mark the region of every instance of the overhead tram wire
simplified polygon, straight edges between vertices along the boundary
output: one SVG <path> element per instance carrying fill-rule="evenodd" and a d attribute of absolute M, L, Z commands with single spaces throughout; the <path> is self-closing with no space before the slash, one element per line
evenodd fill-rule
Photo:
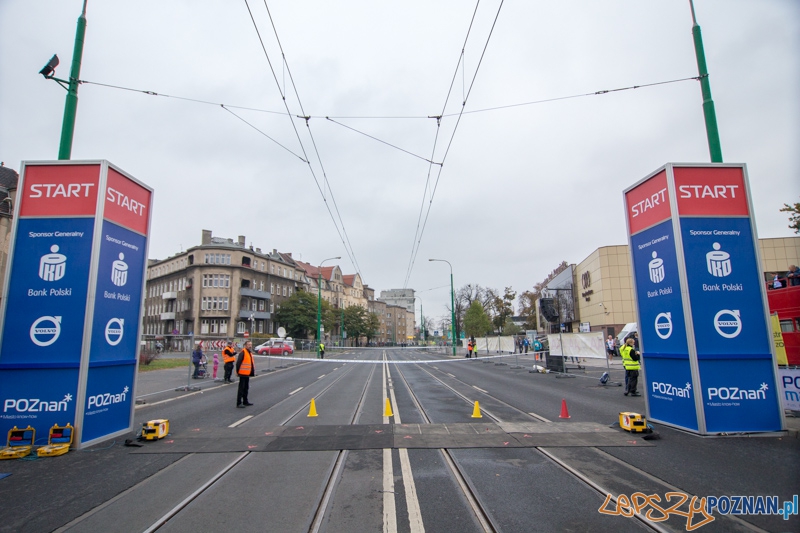
<path fill-rule="evenodd" d="M 432 165 L 437 165 L 441 166 L 441 163 L 437 163 L 433 161 L 422 156 L 416 154 L 373 136 L 361 131 L 339 122 L 329 117 L 324 117 L 328 120 L 333 123 L 355 132 L 381 143 L 396 149 L 409 155 L 427 162 Z"/>
<path fill-rule="evenodd" d="M 244 0 L 247 9 L 271 72 L 296 136 L 307 162 L 308 167 L 322 197 L 324 203 L 352 265 L 360 273 L 355 256 L 349 241 L 343 221 L 340 215 L 338 224 L 311 164 L 302 140 L 297 129 L 285 95 L 273 66 L 249 4 L 248 0 Z M 275 35 L 280 47 L 283 58 L 293 86 L 294 88 L 294 81 L 287 63 L 276 30 Z M 338 215 L 339 213 L 331 188 L 323 169 L 323 174 L 325 182 L 331 192 L 331 198 Z M 307 126 L 310 117 L 306 117 L 295 86 L 295 93 Z M 312 142 L 316 151 L 316 144 L 312 137 Z M 272 22 L 271 15 L 267 6 L 267 11 Z M 275 31 L 274 23 L 272 24 Z M 266 8 L 266 0 L 264 2 Z M 319 156 L 317 151 L 318 161 Z"/>
<path fill-rule="evenodd" d="M 279 146 L 283 148 L 290 153 L 298 158 L 305 163 L 309 162 L 301 156 L 295 153 L 290 149 L 268 135 L 255 126 L 250 123 L 229 109 L 225 105 L 221 104 L 219 105 L 235 117 L 255 130 L 265 137 L 272 141 Z"/>
<path fill-rule="evenodd" d="M 704 76 L 693 76 L 684 78 L 651 83 L 597 91 L 566 96 L 506 105 L 461 112 L 444 115 L 442 117 L 450 117 L 464 114 L 464 115 L 487 112 L 538 104 L 547 103 L 571 99 L 593 96 L 603 95 L 611 93 L 669 84 L 693 80 L 700 81 Z"/>
<path fill-rule="evenodd" d="M 343 232 L 345 240 L 342 241 L 352 265 L 363 279 L 364 276 L 357 261 L 356 256 L 348 235 L 331 186 L 323 163 L 320 156 L 316 141 L 310 126 L 310 118 L 306 114 L 295 83 L 279 36 L 273 19 L 266 0 L 264 0 L 264 5 L 268 15 L 272 28 L 282 56 L 284 66 L 287 72 L 299 106 L 306 124 L 307 130 L 316 154 L 318 163 L 322 172 L 324 181 L 327 186 Z"/>
<path fill-rule="evenodd" d="M 437 123 L 437 128 L 431 152 L 431 159 L 433 159 L 438 142 L 442 116 L 447 107 L 460 66 L 463 73 L 463 64 L 466 46 L 470 36 L 481 0 L 477 0 L 465 37 L 462 47 L 446 97 L 442 108 L 442 112 L 436 117 Z M 420 223 L 421 223 L 430 184 L 431 172 L 431 167 L 429 166 L 424 189 L 414 237 L 412 241 L 412 249 L 409 261 L 407 273 L 403 287 L 407 288 L 415 262 L 422 236 Z M 444 160 L 442 161 L 438 174 L 441 174 Z M 433 194 L 431 194 L 430 203 L 433 199 Z"/>
<path fill-rule="evenodd" d="M 435 195 L 442 172 L 444 163 L 448 155 L 460 123 L 466 105 L 473 88 L 491 39 L 505 0 L 501 0 L 499 5 L 493 22 L 471 81 L 467 92 L 463 99 L 461 109 L 458 116 L 445 152 L 442 158 L 442 165 L 439 169 L 423 224 L 415 250 L 412 254 L 412 263 L 407 278 L 410 279 L 411 271 L 419 249 Z"/>
<path fill-rule="evenodd" d="M 650 83 L 596 91 L 571 95 L 505 105 L 437 116 L 416 116 L 412 115 L 406 116 L 353 116 L 319 115 L 302 116 L 292 113 L 210 101 L 161 93 L 149 90 L 145 90 L 86 80 L 79 80 L 78 83 L 140 93 L 150 96 L 155 96 L 226 108 L 288 116 L 305 119 L 332 119 L 336 120 L 353 119 L 382 120 L 392 120 L 444 118 L 448 118 L 462 114 L 467 115 L 494 111 L 571 99 L 594 96 L 600 96 L 612 93 L 694 80 L 698 81 L 705 77 L 701 75 Z"/>

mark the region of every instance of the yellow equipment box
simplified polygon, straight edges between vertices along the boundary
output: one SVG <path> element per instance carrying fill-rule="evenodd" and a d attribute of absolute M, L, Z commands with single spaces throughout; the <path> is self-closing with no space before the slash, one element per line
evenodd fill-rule
<path fill-rule="evenodd" d="M 32 451 L 35 440 L 35 429 L 29 425 L 28 428 L 20 429 L 15 426 L 8 432 L 8 436 L 7 447 L 0 450 L 0 459 L 15 459 L 27 456 Z"/>
<path fill-rule="evenodd" d="M 145 440 L 155 440 L 163 438 L 169 433 L 169 421 L 166 419 L 157 419 L 146 422 L 143 426 L 142 431 L 142 438 Z"/>
<path fill-rule="evenodd" d="M 49 434 L 48 444 L 37 449 L 37 455 L 40 457 L 51 457 L 66 454 L 69 450 L 73 440 L 74 427 L 69 423 L 65 426 L 61 426 L 55 425 L 50 429 Z"/>
<path fill-rule="evenodd" d="M 630 412 L 619 412 L 619 424 L 622 429 L 634 433 L 641 433 L 647 431 L 646 419 L 641 414 Z"/>

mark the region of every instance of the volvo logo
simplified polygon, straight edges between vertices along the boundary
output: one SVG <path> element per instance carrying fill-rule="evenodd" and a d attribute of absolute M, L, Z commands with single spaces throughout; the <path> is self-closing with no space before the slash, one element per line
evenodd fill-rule
<path fill-rule="evenodd" d="M 742 326 L 740 315 L 740 310 L 734 310 L 722 309 L 714 316 L 714 326 L 716 330 L 722 337 L 730 339 L 736 337 L 740 334 Z M 726 316 L 726 320 L 722 318 Z"/>
<path fill-rule="evenodd" d="M 121 341 L 124 333 L 123 328 L 124 320 L 119 318 L 111 318 L 107 324 L 105 330 L 105 338 L 109 345 L 114 346 L 118 345 Z"/>
<path fill-rule="evenodd" d="M 30 329 L 30 337 L 33 343 L 39 346 L 44 347 L 52 345 L 59 338 L 61 330 L 61 316 L 42 316 L 33 323 Z"/>
<path fill-rule="evenodd" d="M 667 312 L 665 313 L 661 313 L 656 316 L 655 323 L 655 330 L 657 334 L 660 338 L 664 340 L 668 339 L 671 335 L 673 327 L 671 320 L 671 312 Z"/>

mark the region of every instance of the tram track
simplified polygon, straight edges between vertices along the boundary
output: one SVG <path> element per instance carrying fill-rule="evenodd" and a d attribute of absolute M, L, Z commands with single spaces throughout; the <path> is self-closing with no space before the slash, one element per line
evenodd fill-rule
<path fill-rule="evenodd" d="M 468 472 L 459 462 L 455 453 L 447 448 L 439 448 L 440 453 L 447 470 L 464 498 L 480 530 L 487 532 L 498 532 L 502 530 L 492 515 L 486 502 L 482 500 L 480 490 L 470 478 Z M 320 477 L 320 492 L 310 504 L 313 509 L 308 526 L 308 533 L 318 533 L 325 530 L 326 518 L 336 500 L 337 486 L 345 472 L 350 451 L 345 450 L 334 451 L 326 473 Z M 483 389 L 478 388 L 448 372 L 420 360 L 421 364 L 410 367 L 419 370 L 470 406 L 476 392 L 506 409 L 537 423 L 552 423 L 543 417 L 520 409 Z M 254 452 L 242 452 L 220 468 L 221 462 L 194 491 L 188 494 L 171 509 L 153 521 L 145 531 L 154 532 L 182 516 L 185 509 L 210 491 L 236 469 L 247 468 L 247 460 Z M 395 385 L 401 383 L 424 424 L 433 424 L 432 413 L 427 410 L 416 390 L 428 385 L 413 385 L 402 365 L 384 363 L 380 365 L 383 369 L 384 398 L 391 396 L 392 405 L 396 406 Z M 585 472 L 546 447 L 534 447 L 533 450 L 551 464 L 603 498 L 610 494 L 590 472 Z M 152 475 L 55 531 L 84 530 L 80 526 L 81 522 L 111 504 L 154 481 Z M 373 384 L 379 363 L 375 363 L 366 378 L 346 424 L 358 424 L 367 406 L 369 387 Z M 680 489 L 646 472 L 640 472 L 634 467 L 596 447 L 586 448 L 607 456 L 622 468 L 644 475 L 656 483 L 676 492 Z M 408 450 L 400 448 L 398 452 L 403 470 L 402 474 L 406 497 L 416 497 L 412 479 L 410 486 L 407 478 L 413 477 L 408 457 Z M 318 400 L 353 372 L 358 365 L 346 364 L 336 370 L 343 370 L 314 394 Z M 680 530 L 666 523 L 660 524 L 652 522 L 639 513 L 634 513 L 638 525 L 649 531 L 663 533 Z M 392 490 L 384 499 L 384 520 L 394 520 L 394 500 L 399 493 Z M 308 408 L 309 403 L 305 403 L 288 414 L 284 414 L 279 425 L 289 425 Z M 293 398 L 291 394 L 254 417 L 237 423 L 237 427 L 251 423 Z M 416 526 L 410 512 L 411 532 L 425 530 L 417 507 Z M 498 424 L 505 422 L 498 413 L 483 409 L 482 414 Z M 736 519 L 739 530 L 763 531 L 743 520 Z M 175 462 L 164 470 L 172 468 L 199 454 L 190 453 Z M 392 499 L 391 517 L 387 518 L 386 498 Z M 386 451 L 391 459 L 393 449 L 384 450 L 384 469 L 386 464 Z M 396 523 L 391 527 L 383 531 L 397 531 Z M 390 371 L 393 367 L 397 370 L 395 379 Z M 398 413 L 394 423 L 401 423 Z M 612 496 L 611 501 L 617 504 L 617 498 Z"/>
<path fill-rule="evenodd" d="M 455 480 L 467 499 L 476 518 L 486 533 L 500 532 L 487 509 L 481 502 L 478 492 L 473 487 L 464 471 L 460 468 L 457 460 L 448 449 L 439 449 L 451 470 Z M 591 480 L 589 476 L 572 467 L 542 447 L 535 447 L 536 452 L 543 456 L 550 462 L 594 492 L 605 498 L 610 492 Z M 482 394 L 503 405 L 537 422 L 548 421 L 538 415 L 524 411 L 485 391 L 467 383 L 459 379 L 450 373 L 444 372 L 434 367 L 438 371 L 457 381 L 467 388 L 479 390 Z M 399 366 L 397 370 L 402 380 L 410 397 L 426 424 L 432 423 L 431 419 Z M 642 527 L 658 533 L 669 533 L 673 531 L 649 520 L 641 513 L 634 513 L 634 516 Z M 422 371 L 468 404 L 470 403 L 469 398 L 422 366 Z M 502 423 L 503 419 L 482 408 L 481 413 L 498 423 Z M 633 470 L 632 466 L 620 461 L 620 465 Z M 612 496 L 612 501 L 617 505 L 617 498 Z M 590 449 L 605 453 L 595 447 Z"/>

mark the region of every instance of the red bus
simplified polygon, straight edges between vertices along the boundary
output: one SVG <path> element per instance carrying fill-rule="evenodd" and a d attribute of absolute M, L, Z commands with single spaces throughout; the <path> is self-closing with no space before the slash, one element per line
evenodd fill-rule
<path fill-rule="evenodd" d="M 790 285 L 786 282 L 791 281 L 785 277 L 778 277 L 781 287 L 775 288 L 774 279 L 770 279 L 767 283 L 767 294 L 770 313 L 777 313 L 784 342 L 789 366 L 800 366 L 800 285 Z"/>

